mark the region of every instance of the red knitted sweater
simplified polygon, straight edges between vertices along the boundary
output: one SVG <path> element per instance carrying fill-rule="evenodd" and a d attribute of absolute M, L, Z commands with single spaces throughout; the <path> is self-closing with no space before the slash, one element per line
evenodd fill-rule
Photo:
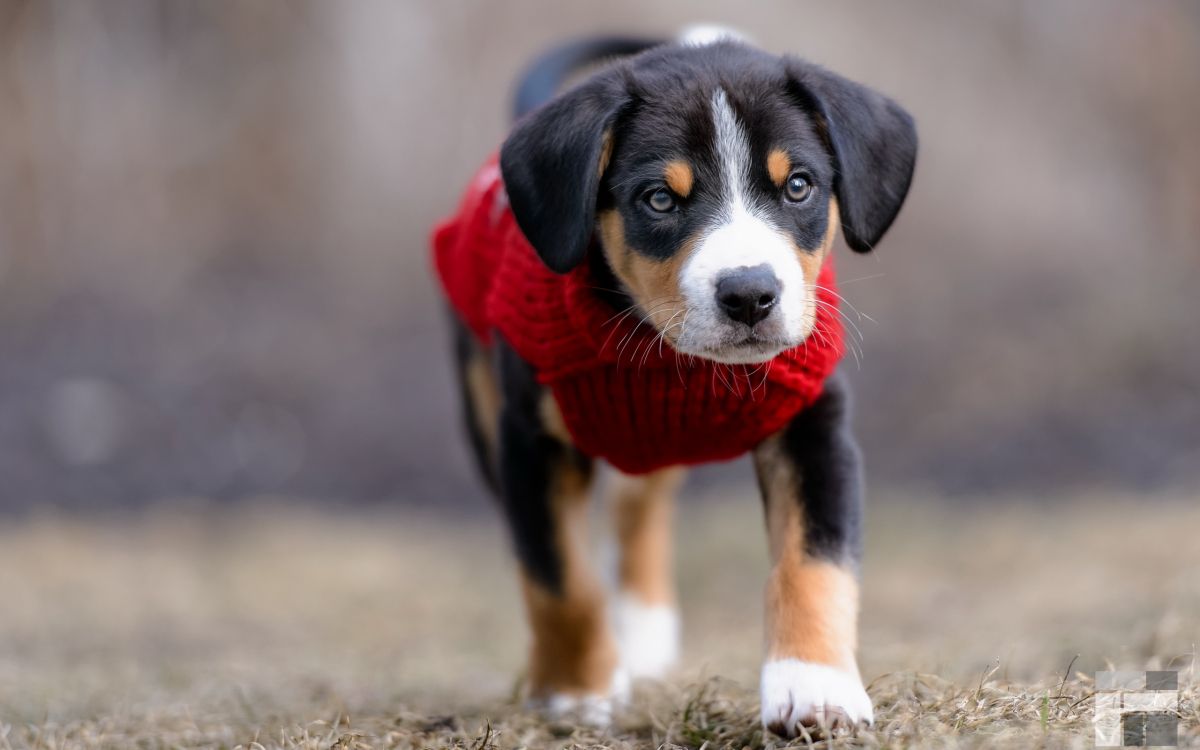
<path fill-rule="evenodd" d="M 817 325 L 821 334 L 759 366 L 726 365 L 680 355 L 657 338 L 657 331 L 634 315 L 621 315 L 597 295 L 587 262 L 561 276 L 545 267 L 520 231 L 506 201 L 498 167 L 493 158 L 475 177 L 456 214 L 438 226 L 433 236 L 435 266 L 451 305 L 479 339 L 487 344 L 494 329 L 536 370 L 540 382 L 551 390 L 577 447 L 585 454 L 605 459 L 626 473 L 643 473 L 667 466 L 733 458 L 749 450 L 780 429 L 816 399 L 842 355 L 842 329 L 837 316 L 832 264 L 827 261 L 819 276 Z"/>

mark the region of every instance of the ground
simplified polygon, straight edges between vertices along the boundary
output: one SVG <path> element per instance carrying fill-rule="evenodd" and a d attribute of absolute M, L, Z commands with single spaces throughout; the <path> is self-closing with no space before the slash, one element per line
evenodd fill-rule
<path fill-rule="evenodd" d="M 509 554 L 492 509 L 480 506 L 468 521 L 431 513 L 362 514 L 316 511 L 278 502 L 235 511 L 163 511 L 132 519 L 89 520 L 47 517 L 5 522 L 0 543 L 0 748 L 277 748 L 755 747 L 784 744 L 758 729 L 755 689 L 761 620 L 759 600 L 766 562 L 758 504 L 750 493 L 708 491 L 683 505 L 678 532 L 685 666 L 670 682 L 642 686 L 614 729 L 598 732 L 544 724 L 520 710 L 520 669 L 526 640 Z M 1200 633 L 1200 506 L 1192 496 L 1001 499 L 949 505 L 877 492 L 869 517 L 860 661 L 878 714 L 875 729 L 833 742 L 836 747 L 983 746 L 1092 748 L 1092 674 L 1105 667 L 1180 670 L 1182 743 L 1200 746 L 1195 652 Z"/>

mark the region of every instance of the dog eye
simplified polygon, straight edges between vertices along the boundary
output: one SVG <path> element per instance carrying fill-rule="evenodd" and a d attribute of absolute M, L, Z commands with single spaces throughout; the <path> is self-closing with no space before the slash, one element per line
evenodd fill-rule
<path fill-rule="evenodd" d="M 785 193 L 788 199 L 793 202 L 802 202 L 808 198 L 813 189 L 812 185 L 803 173 L 794 173 L 789 176 L 785 185 Z"/>
<path fill-rule="evenodd" d="M 658 213 L 668 213 L 674 211 L 677 207 L 676 201 L 670 192 L 664 188 L 659 188 L 650 192 L 645 196 L 645 200 L 648 206 L 654 211 Z"/>

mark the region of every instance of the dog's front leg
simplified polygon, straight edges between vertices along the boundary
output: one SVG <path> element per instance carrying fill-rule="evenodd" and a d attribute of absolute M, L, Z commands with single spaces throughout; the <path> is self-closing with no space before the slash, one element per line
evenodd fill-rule
<path fill-rule="evenodd" d="M 593 462 L 573 448 L 551 395 L 536 382 L 535 373 L 508 347 L 500 343 L 498 351 L 503 399 L 498 433 L 500 494 L 521 566 L 522 585 L 532 636 L 528 676 L 530 700 L 551 715 L 565 715 L 589 723 L 603 724 L 610 718 L 612 696 L 625 688 L 617 678 L 617 652 L 605 609 L 604 587 L 590 569 L 586 547 L 587 502 Z"/>
<path fill-rule="evenodd" d="M 617 577 L 618 590 L 612 609 L 622 667 L 630 678 L 647 677 L 661 679 L 675 663 L 679 653 L 680 623 L 677 610 L 673 570 L 672 520 L 674 496 L 684 477 L 683 468 L 673 467 L 639 476 L 617 475 L 614 481 L 612 511 L 618 546 Z"/>
<path fill-rule="evenodd" d="M 855 656 L 858 601 L 857 571 L 861 521 L 861 485 L 859 452 L 847 429 L 848 407 L 844 384 L 837 377 L 829 381 L 821 398 L 780 433 L 763 443 L 755 452 L 755 464 L 764 500 L 772 568 L 766 588 L 765 617 L 765 659 L 761 679 L 762 720 L 765 727 L 786 738 L 797 735 L 800 727 L 828 727 L 873 721 L 872 707 L 859 675 Z"/>

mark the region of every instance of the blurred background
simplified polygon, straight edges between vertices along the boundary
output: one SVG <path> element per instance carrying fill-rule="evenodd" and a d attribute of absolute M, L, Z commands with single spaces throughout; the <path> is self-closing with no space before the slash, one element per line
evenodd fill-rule
<path fill-rule="evenodd" d="M 670 36 L 690 22 L 720 22 L 742 29 L 768 50 L 798 53 L 894 96 L 915 115 L 923 142 L 913 192 L 878 253 L 862 258 L 840 248 L 844 294 L 865 316 L 862 366 L 847 365 L 858 394 L 857 422 L 873 486 L 913 488 L 951 498 L 1070 490 L 1195 488 L 1200 475 L 1200 148 L 1200 5 L 1102 0 L 884 4 L 768 2 L 742 7 L 720 2 L 675 3 L 271 2 L 0 0 L 0 507 L 17 511 L 49 507 L 95 510 L 153 504 L 228 502 L 267 494 L 338 503 L 456 507 L 485 503 L 461 439 L 440 298 L 431 278 L 427 239 L 432 224 L 452 209 L 471 172 L 505 137 L 511 83 L 534 54 L 568 37 L 601 31 Z M 744 464 L 703 473 L 708 482 L 748 480 Z"/>
<path fill-rule="evenodd" d="M 600 32 L 671 36 L 688 23 L 732 24 L 772 51 L 798 53 L 893 96 L 916 116 L 922 144 L 912 193 L 878 252 L 857 257 L 838 244 L 842 292 L 862 315 L 862 365 L 847 359 L 869 479 L 861 664 L 879 711 L 881 744 L 901 746 L 904 731 L 957 733 L 987 684 L 1035 683 L 992 695 L 1022 739 L 1048 728 L 1041 697 L 1089 690 L 1070 668 L 1188 668 L 1194 684 L 1200 616 L 1200 184 L 1200 3 L 1109 0 L 847 3 L 431 1 L 0 0 L 0 745 L 16 747 L 237 746 L 331 747 L 310 739 L 369 727 L 384 739 L 413 726 L 458 731 L 444 712 L 482 705 L 478 726 L 519 691 L 525 629 L 507 544 L 462 440 L 443 307 L 430 270 L 428 234 L 507 132 L 510 86 L 533 55 L 570 37 Z M 698 471 L 680 515 L 679 567 L 687 680 L 717 674 L 736 679 L 742 728 L 753 727 L 765 549 L 750 467 L 743 461 Z M 1090 726 L 1081 712 L 1069 742 L 1090 748 Z M 1053 710 L 1087 711 L 1075 698 Z M 402 706 L 437 712 L 414 720 Z"/>

